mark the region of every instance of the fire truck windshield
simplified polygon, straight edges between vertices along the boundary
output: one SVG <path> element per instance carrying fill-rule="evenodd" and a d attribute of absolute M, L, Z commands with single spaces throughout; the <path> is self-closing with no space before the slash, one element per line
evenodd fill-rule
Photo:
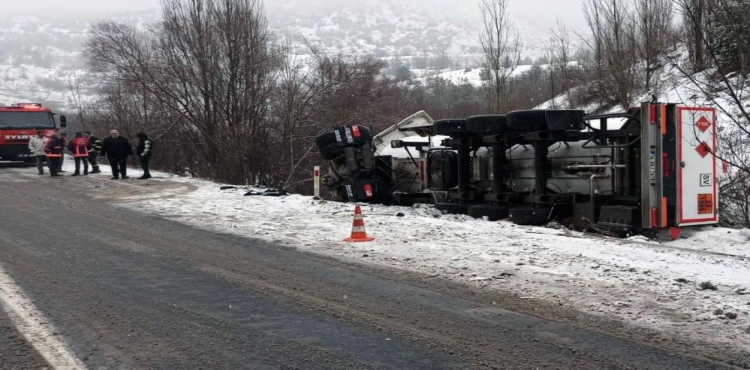
<path fill-rule="evenodd" d="M 17 128 L 54 128 L 55 126 L 53 115 L 48 112 L 0 112 L 0 129 Z"/>

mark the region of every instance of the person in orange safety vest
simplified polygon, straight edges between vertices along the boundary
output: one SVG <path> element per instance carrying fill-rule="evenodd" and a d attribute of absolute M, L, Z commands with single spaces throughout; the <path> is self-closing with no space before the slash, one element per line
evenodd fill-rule
<path fill-rule="evenodd" d="M 81 162 L 83 162 L 84 171 L 82 175 L 88 175 L 88 163 L 89 151 L 92 149 L 91 144 L 88 138 L 84 137 L 82 132 L 76 132 L 74 138 L 68 143 L 68 148 L 73 155 L 75 162 L 75 171 L 72 176 L 80 176 L 80 170 Z"/>

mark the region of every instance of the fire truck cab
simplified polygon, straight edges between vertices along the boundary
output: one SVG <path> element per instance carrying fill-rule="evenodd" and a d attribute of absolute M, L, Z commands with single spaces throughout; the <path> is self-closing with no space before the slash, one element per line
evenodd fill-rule
<path fill-rule="evenodd" d="M 10 106 L 0 106 L 0 159 L 10 161 L 24 161 L 29 162 L 34 161 L 29 152 L 28 145 L 30 138 L 37 134 L 36 132 L 41 130 L 45 131 L 47 137 L 58 131 L 58 127 L 63 128 L 67 127 L 65 115 L 56 115 L 51 109 L 44 107 L 38 103 L 17 103 Z"/>

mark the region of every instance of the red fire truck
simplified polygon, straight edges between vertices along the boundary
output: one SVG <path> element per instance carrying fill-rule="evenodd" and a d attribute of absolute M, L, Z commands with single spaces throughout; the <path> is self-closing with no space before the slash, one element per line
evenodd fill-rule
<path fill-rule="evenodd" d="M 29 139 L 36 134 L 37 131 L 41 130 L 45 131 L 47 137 L 58 131 L 58 127 L 63 128 L 67 127 L 65 116 L 53 113 L 51 109 L 44 107 L 38 103 L 18 103 L 5 107 L 0 105 L 0 159 L 14 161 L 22 160 L 28 162 L 32 161 L 28 147 Z"/>

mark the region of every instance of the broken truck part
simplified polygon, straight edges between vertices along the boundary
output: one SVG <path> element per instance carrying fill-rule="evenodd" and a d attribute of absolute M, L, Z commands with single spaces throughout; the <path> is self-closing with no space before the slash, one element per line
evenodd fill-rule
<path fill-rule="evenodd" d="M 677 236 L 681 227 L 718 223 L 718 171 L 715 109 L 683 106 L 678 104 L 645 103 L 622 113 L 590 115 L 578 110 L 532 110 L 436 121 L 424 112 L 417 113 L 374 136 L 363 126 L 344 126 L 320 136 L 316 142 L 321 153 L 331 163 L 323 183 L 344 201 L 406 204 L 431 203 L 444 212 L 494 220 L 507 219 L 521 225 L 540 225 L 554 221 L 580 229 L 588 229 L 619 236 L 638 234 Z"/>

